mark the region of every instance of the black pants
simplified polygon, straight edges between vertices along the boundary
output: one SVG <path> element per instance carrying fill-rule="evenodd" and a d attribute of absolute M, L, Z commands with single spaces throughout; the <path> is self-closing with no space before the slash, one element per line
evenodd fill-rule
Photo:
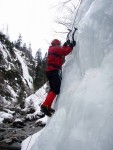
<path fill-rule="evenodd" d="M 52 71 L 48 71 L 47 70 L 46 75 L 49 81 L 50 87 L 50 91 L 54 92 L 57 96 L 60 92 L 61 80 L 61 71 L 59 70 L 54 70 Z"/>

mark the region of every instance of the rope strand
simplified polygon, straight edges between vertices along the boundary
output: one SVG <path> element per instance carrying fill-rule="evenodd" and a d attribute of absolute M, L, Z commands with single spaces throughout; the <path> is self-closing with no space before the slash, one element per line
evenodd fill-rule
<path fill-rule="evenodd" d="M 28 150 L 29 145 L 31 141 L 33 135 L 31 135 L 30 139 L 26 148 L 26 150 Z"/>
<path fill-rule="evenodd" d="M 76 12 L 76 16 L 75 14 L 74 20 L 72 26 L 72 30 L 73 30 L 77 16 L 80 6 L 82 2 L 82 0 L 79 0 L 79 1 L 76 8 L 78 7 L 77 11 Z"/>

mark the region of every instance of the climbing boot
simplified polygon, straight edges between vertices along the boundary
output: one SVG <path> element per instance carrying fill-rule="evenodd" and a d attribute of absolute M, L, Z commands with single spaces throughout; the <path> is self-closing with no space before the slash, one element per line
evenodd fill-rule
<path fill-rule="evenodd" d="M 50 117 L 53 115 L 51 113 L 48 109 L 48 107 L 41 105 L 41 111 L 46 115 Z"/>
<path fill-rule="evenodd" d="M 48 108 L 49 112 L 51 112 L 53 115 L 55 112 L 55 110 L 51 108 Z"/>

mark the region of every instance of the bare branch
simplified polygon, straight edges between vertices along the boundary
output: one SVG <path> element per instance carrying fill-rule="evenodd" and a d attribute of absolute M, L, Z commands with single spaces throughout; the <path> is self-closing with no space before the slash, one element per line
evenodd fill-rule
<path fill-rule="evenodd" d="M 52 7 L 51 8 L 51 9 L 55 8 L 59 8 L 57 9 L 64 7 L 67 3 L 71 1 L 72 0 L 66 0 L 68 1 L 60 2 L 59 4 Z"/>
<path fill-rule="evenodd" d="M 58 17 L 55 22 L 58 24 L 65 26 L 67 29 L 72 27 L 72 22 L 74 17 L 75 19 L 75 12 L 78 8 L 78 5 L 80 4 L 75 5 L 72 0 L 63 0 L 56 6 L 55 6 L 58 10 L 58 12 L 62 12 L 60 14 L 62 15 L 59 15 L 63 17 Z"/>
<path fill-rule="evenodd" d="M 66 27 L 67 29 L 70 28 L 71 24 L 72 23 L 68 22 L 58 20 L 55 22 Z"/>
<path fill-rule="evenodd" d="M 69 2 L 72 0 L 68 0 L 64 2 L 62 2 L 62 6 L 64 6 Z"/>
<path fill-rule="evenodd" d="M 60 32 L 54 31 L 55 33 L 62 34 L 63 33 L 64 34 L 69 32 Z"/>

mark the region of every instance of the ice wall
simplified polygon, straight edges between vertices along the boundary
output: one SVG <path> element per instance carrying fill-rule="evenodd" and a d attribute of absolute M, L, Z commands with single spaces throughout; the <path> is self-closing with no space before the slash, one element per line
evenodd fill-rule
<path fill-rule="evenodd" d="M 56 112 L 50 120 L 40 136 L 30 150 L 113 150 L 113 0 L 83 0 L 75 25 L 78 27 L 78 33 L 76 36 L 77 45 L 74 50 L 67 59 L 68 59 L 64 67 L 63 72 L 63 78 L 62 82 L 61 93 L 58 100 L 56 104 L 58 105 Z"/>

